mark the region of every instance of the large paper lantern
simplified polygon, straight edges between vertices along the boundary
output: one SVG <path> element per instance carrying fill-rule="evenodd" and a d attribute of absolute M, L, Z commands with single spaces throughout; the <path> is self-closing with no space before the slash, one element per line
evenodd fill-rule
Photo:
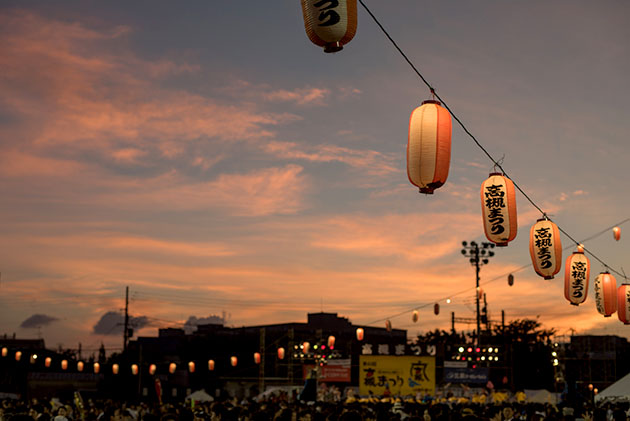
<path fill-rule="evenodd" d="M 231 356 L 230 361 L 231 366 L 236 367 L 238 363 L 238 358 L 235 356 Z"/>
<path fill-rule="evenodd" d="M 68 366 L 68 361 L 64 359 L 64 360 L 61 361 L 61 369 L 63 370 L 67 370 Z"/>
<path fill-rule="evenodd" d="M 419 312 L 416 310 L 414 310 L 412 314 L 412 320 L 415 324 L 418 321 L 419 317 Z"/>
<path fill-rule="evenodd" d="M 112 372 L 115 376 L 116 375 L 119 373 L 119 364 L 116 364 L 116 363 L 112 365 Z"/>
<path fill-rule="evenodd" d="M 46 368 L 49 368 L 51 366 L 52 362 L 52 358 L 50 357 L 46 357 L 45 360 L 45 364 L 44 364 Z"/>
<path fill-rule="evenodd" d="M 615 226 L 613 229 L 613 235 L 615 240 L 618 241 L 620 240 L 621 231 L 619 227 Z"/>
<path fill-rule="evenodd" d="M 208 369 L 209 371 L 213 371 L 215 367 L 215 363 L 214 360 L 210 359 L 208 362 Z"/>
<path fill-rule="evenodd" d="M 137 375 L 139 371 L 139 368 L 137 364 L 132 364 L 131 367 L 131 371 L 132 375 Z"/>
<path fill-rule="evenodd" d="M 174 374 L 176 370 L 176 363 L 170 363 L 169 366 L 169 372 L 170 374 Z"/>
<path fill-rule="evenodd" d="M 364 329 L 362 328 L 357 328 L 356 331 L 356 337 L 358 341 L 362 341 L 364 338 Z"/>
<path fill-rule="evenodd" d="M 432 194 L 435 189 L 441 187 L 446 181 L 449 171 L 451 147 L 451 120 L 450 113 L 437 101 L 429 100 L 423 102 L 421 106 L 413 111 L 410 118 L 407 151 L 407 172 L 410 182 L 419 188 L 421 193 Z"/>
<path fill-rule="evenodd" d="M 255 352 L 254 355 L 254 360 L 255 364 L 260 364 L 261 362 L 261 354 L 259 352 Z"/>
<path fill-rule="evenodd" d="M 154 376 L 157 370 L 157 366 L 155 364 L 151 364 L 149 367 L 149 374 Z"/>
<path fill-rule="evenodd" d="M 626 324 L 630 324 L 630 284 L 622 284 L 617 291 L 617 313 L 619 320 Z"/>
<path fill-rule="evenodd" d="M 327 344 L 330 349 L 334 348 L 335 342 L 335 337 L 331 335 L 331 336 L 328 337 Z"/>
<path fill-rule="evenodd" d="M 511 180 L 500 173 L 491 173 L 488 178 L 482 183 L 480 191 L 483 221 L 485 234 L 488 240 L 500 247 L 505 246 L 516 237 L 517 231 L 517 221 L 516 200 L 514 184 Z"/>
<path fill-rule="evenodd" d="M 77 370 L 78 372 L 82 372 L 84 368 L 84 362 L 80 361 L 78 361 L 77 364 Z"/>
<path fill-rule="evenodd" d="M 564 293 L 565 297 L 571 304 L 576 306 L 582 303 L 586 300 L 587 296 L 590 272 L 590 263 L 588 258 L 584 254 L 582 247 L 578 247 L 578 250 L 568 257 L 565 262 L 565 276 Z"/>
<path fill-rule="evenodd" d="M 534 269 L 541 276 L 545 279 L 553 279 L 554 275 L 560 272 L 562 255 L 562 247 L 558 228 L 555 223 L 545 218 L 538 220 L 532 227 L 530 231 L 530 255 Z"/>
<path fill-rule="evenodd" d="M 594 284 L 594 289 L 596 305 L 598 312 L 606 317 L 610 317 L 617 309 L 617 295 L 616 278 L 608 272 L 602 272 L 596 278 Z"/>
<path fill-rule="evenodd" d="M 194 373 L 195 371 L 195 363 L 192 361 L 191 360 L 188 364 L 188 368 L 190 373 Z"/>
<path fill-rule="evenodd" d="M 93 369 L 94 373 L 97 374 L 100 372 L 100 365 L 97 361 L 95 364 L 94 362 Z"/>
<path fill-rule="evenodd" d="M 301 0 L 305 29 L 308 36 L 311 41 L 318 46 L 324 47 L 324 52 L 329 53 L 340 51 L 344 45 L 351 41 L 356 32 L 357 24 L 357 9 L 356 0 Z"/>
<path fill-rule="evenodd" d="M 281 347 L 277 349 L 277 355 L 278 359 L 283 360 L 285 356 L 285 349 L 282 347 Z"/>

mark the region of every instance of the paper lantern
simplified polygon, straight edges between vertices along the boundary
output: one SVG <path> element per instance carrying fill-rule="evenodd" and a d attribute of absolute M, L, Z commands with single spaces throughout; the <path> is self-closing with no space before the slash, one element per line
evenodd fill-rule
<path fill-rule="evenodd" d="M 419 319 L 419 312 L 416 310 L 414 310 L 412 314 L 412 320 L 415 324 Z"/>
<path fill-rule="evenodd" d="M 435 303 L 434 306 L 434 313 L 435 315 L 439 315 L 440 309 L 440 307 L 438 303 Z"/>
<path fill-rule="evenodd" d="M 571 304 L 576 306 L 582 303 L 586 300 L 587 296 L 590 272 L 590 263 L 588 258 L 583 254 L 583 248 L 578 247 L 578 250 L 568 257 L 565 262 L 565 274 L 564 293 L 565 297 Z"/>
<path fill-rule="evenodd" d="M 208 362 L 208 369 L 209 371 L 213 371 L 215 367 L 215 363 L 214 360 L 210 359 Z"/>
<path fill-rule="evenodd" d="M 117 364 L 113 364 L 112 367 L 112 372 L 115 376 L 116 375 L 119 373 L 119 365 Z"/>
<path fill-rule="evenodd" d="M 302 350 L 304 354 L 308 354 L 308 353 L 310 350 L 310 343 L 308 342 L 304 342 L 302 345 Z"/>
<path fill-rule="evenodd" d="M 602 272 L 596 278 L 594 284 L 594 289 L 596 305 L 598 312 L 606 317 L 610 317 L 617 309 L 617 299 L 616 295 L 617 293 L 616 280 L 613 275 L 607 272 Z"/>
<path fill-rule="evenodd" d="M 238 362 L 238 360 L 236 356 L 231 356 L 230 360 L 231 366 L 236 367 Z"/>
<path fill-rule="evenodd" d="M 169 366 L 169 372 L 170 374 L 174 374 L 176 370 L 176 363 L 170 363 Z"/>
<path fill-rule="evenodd" d="M 2 358 L 3 357 L 7 357 L 8 353 L 8 348 L 4 347 L 3 347 L 1 351 Z"/>
<path fill-rule="evenodd" d="M 78 372 L 82 372 L 84 368 L 84 362 L 80 361 L 78 361 L 77 364 L 77 370 Z"/>
<path fill-rule="evenodd" d="M 613 229 L 613 235 L 615 240 L 618 241 L 620 240 L 621 231 L 619 227 L 615 226 Z"/>
<path fill-rule="evenodd" d="M 392 325 L 390 320 L 386 320 L 385 325 L 386 330 L 389 332 L 391 332 L 392 329 Z"/>
<path fill-rule="evenodd" d="M 342 50 L 344 45 L 350 42 L 356 33 L 357 23 L 357 9 L 356 0 L 301 0 L 305 28 L 308 38 L 317 46 L 324 47 L 324 52 L 331 53 Z"/>
<path fill-rule="evenodd" d="M 617 291 L 617 313 L 619 320 L 626 324 L 630 324 L 630 284 L 622 284 Z"/>
<path fill-rule="evenodd" d="M 558 228 L 555 223 L 547 219 L 543 218 L 537 221 L 531 228 L 530 233 L 530 256 L 536 273 L 546 279 L 553 279 L 554 275 L 558 273 L 561 267 L 562 251 L 562 247 Z"/>
<path fill-rule="evenodd" d="M 449 172 L 451 145 L 451 120 L 450 113 L 437 101 L 429 100 L 423 102 L 421 106 L 413 111 L 410 118 L 407 151 L 407 172 L 409 180 L 412 184 L 418 187 L 421 193 L 432 194 L 435 189 L 441 187 L 446 181 Z"/>
<path fill-rule="evenodd" d="M 20 361 L 22 356 L 22 352 L 20 351 L 16 351 L 15 355 L 15 359 L 16 361 Z"/>
<path fill-rule="evenodd" d="M 283 360 L 285 356 L 285 349 L 282 347 L 281 347 L 277 349 L 277 355 L 278 359 Z"/>
<path fill-rule="evenodd" d="M 489 177 L 482 183 L 480 192 L 484 230 L 487 239 L 500 247 L 506 246 L 517 236 L 517 221 L 516 200 L 514 184 L 511 180 L 500 173 L 491 173 Z"/>
<path fill-rule="evenodd" d="M 50 357 L 46 357 L 45 360 L 44 364 L 46 368 L 49 368 L 51 366 L 52 362 L 52 358 Z"/>
<path fill-rule="evenodd" d="M 95 364 L 94 362 L 93 369 L 94 373 L 97 374 L 100 372 L 100 365 L 97 361 Z"/>
<path fill-rule="evenodd" d="M 356 337 L 358 341 L 362 341 L 364 338 L 364 329 L 362 328 L 357 328 L 356 331 Z"/>
<path fill-rule="evenodd" d="M 188 369 L 190 373 L 194 373 L 195 371 L 195 363 L 192 361 L 191 360 L 188 364 Z"/>
<path fill-rule="evenodd" d="M 513 274 L 509 274 L 507 279 L 508 283 L 509 286 L 513 286 L 514 282 L 514 278 Z"/>
<path fill-rule="evenodd" d="M 38 357 L 37 354 L 32 354 L 30 358 L 30 362 L 31 364 L 35 364 L 37 360 Z"/>
<path fill-rule="evenodd" d="M 64 359 L 64 360 L 61 361 L 61 369 L 63 370 L 67 370 L 68 366 L 68 361 Z"/>
<path fill-rule="evenodd" d="M 138 365 L 136 364 L 132 364 L 131 367 L 131 371 L 132 375 L 137 375 L 139 370 Z"/>
<path fill-rule="evenodd" d="M 327 344 L 330 349 L 334 348 L 335 342 L 335 337 L 331 335 L 328 338 Z"/>
<path fill-rule="evenodd" d="M 261 360 L 261 354 L 259 352 L 255 352 L 254 355 L 254 360 L 255 364 L 260 364 Z"/>
<path fill-rule="evenodd" d="M 150 375 L 154 375 L 155 374 L 157 370 L 157 366 L 155 364 L 151 364 L 149 367 L 149 373 Z"/>

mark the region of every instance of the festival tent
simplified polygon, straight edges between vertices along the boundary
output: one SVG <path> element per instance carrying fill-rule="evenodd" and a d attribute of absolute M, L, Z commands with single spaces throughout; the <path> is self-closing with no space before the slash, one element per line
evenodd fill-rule
<path fill-rule="evenodd" d="M 194 392 L 186 397 L 187 400 L 198 402 L 210 402 L 214 401 L 214 398 L 202 389 Z"/>
<path fill-rule="evenodd" d="M 615 402 L 620 401 L 630 401 L 630 374 L 628 374 L 611 385 L 607 388 L 595 395 L 595 402 L 598 403 L 605 401 L 611 401 Z"/>

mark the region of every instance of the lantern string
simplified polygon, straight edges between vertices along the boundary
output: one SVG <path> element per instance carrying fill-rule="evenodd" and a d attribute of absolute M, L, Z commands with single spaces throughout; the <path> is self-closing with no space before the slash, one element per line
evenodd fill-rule
<path fill-rule="evenodd" d="M 515 187 L 527 200 L 530 204 L 542 214 L 543 218 L 548 220 L 547 214 L 542 210 L 508 174 L 502 166 L 485 148 L 469 130 L 443 99 L 439 95 L 432 86 L 411 61 L 386 30 L 369 8 L 365 4 L 362 0 L 358 0 L 361 5 L 367 12 L 381 30 L 420 78 L 430 90 L 431 94 L 437 98 L 457 122 L 464 131 L 475 143 L 493 163 L 495 167 L 500 169 L 502 173 L 512 181 Z M 579 245 L 569 234 L 556 224 L 560 232 Z M 605 266 L 607 266 L 602 260 L 590 251 L 585 249 L 588 253 Z M 611 269 L 615 273 L 627 280 L 629 279 L 617 270 Z"/>

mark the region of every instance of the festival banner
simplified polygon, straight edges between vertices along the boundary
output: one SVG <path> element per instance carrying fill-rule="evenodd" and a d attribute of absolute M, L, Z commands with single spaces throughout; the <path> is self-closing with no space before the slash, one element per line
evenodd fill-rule
<path fill-rule="evenodd" d="M 359 390 L 361 395 L 367 395 L 371 394 L 379 396 L 386 395 L 414 395 L 418 393 L 434 395 L 435 391 L 435 357 L 425 356 L 378 356 L 360 355 Z"/>

